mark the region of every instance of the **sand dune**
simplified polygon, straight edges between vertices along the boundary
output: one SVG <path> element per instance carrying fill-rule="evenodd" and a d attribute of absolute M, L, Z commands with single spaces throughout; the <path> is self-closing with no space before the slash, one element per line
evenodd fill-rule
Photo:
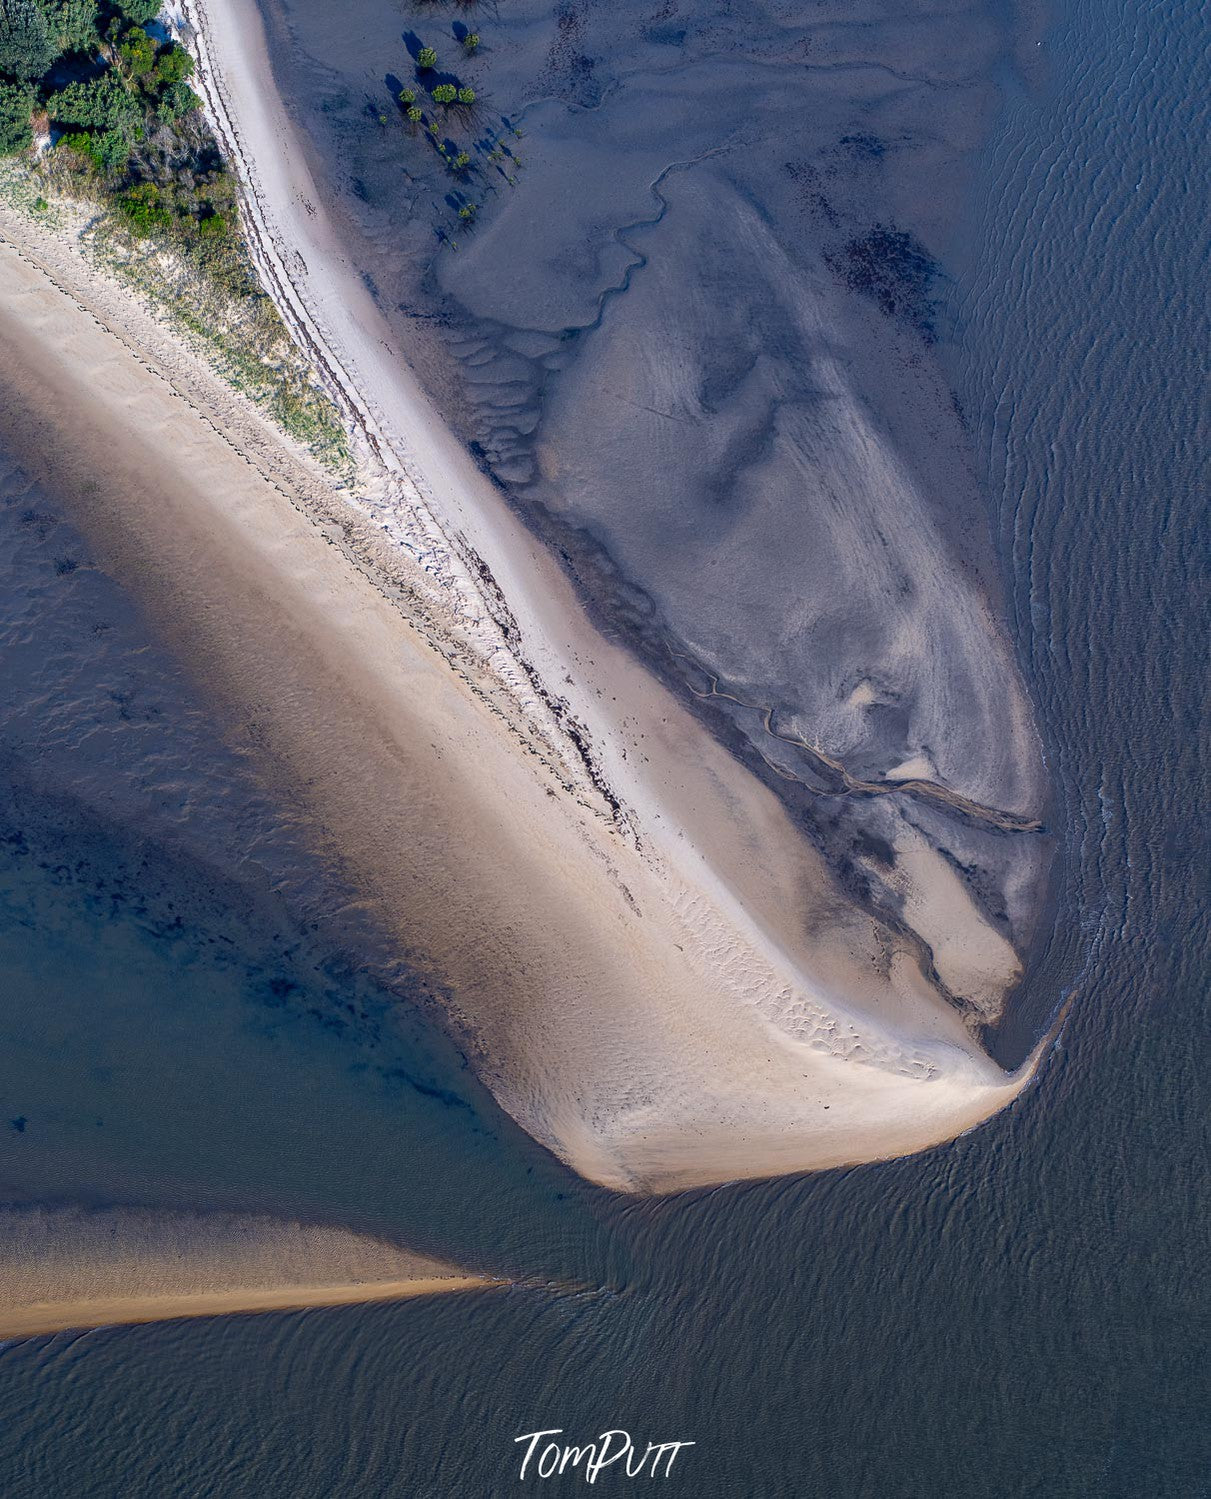
<path fill-rule="evenodd" d="M 347 1230 L 281 1221 L 262 1216 L 168 1213 L 115 1209 L 16 1207 L 0 1210 L 0 1339 L 58 1331 L 194 1316 L 337 1305 L 483 1288 L 496 1283 Z"/>
<path fill-rule="evenodd" d="M 523 1127 L 588 1178 L 622 1189 L 651 1190 L 870 1160 L 922 1149 L 977 1123 L 1016 1097 L 1028 1078 L 1001 1074 L 924 976 L 918 952 L 851 904 L 772 794 L 755 781 L 623 650 L 595 633 L 558 571 L 494 498 L 486 482 L 387 352 L 357 273 L 323 248 L 322 214 L 305 212 L 306 172 L 284 138 L 262 141 L 257 157 L 292 175 L 287 197 L 308 224 L 306 288 L 292 292 L 359 413 L 367 443 L 379 447 L 379 483 L 350 508 L 251 410 L 66 248 L 7 212 L 0 213 L 0 319 L 5 436 L 52 484 L 104 567 L 133 592 L 264 773 L 305 803 L 319 843 L 364 890 L 367 907 L 446 998 L 446 1017 L 498 1099 Z M 257 61 L 248 14 L 223 11 L 224 47 Z M 481 553 L 513 613 L 482 580 Z M 338 359 L 326 343 L 333 323 L 345 330 Z"/>

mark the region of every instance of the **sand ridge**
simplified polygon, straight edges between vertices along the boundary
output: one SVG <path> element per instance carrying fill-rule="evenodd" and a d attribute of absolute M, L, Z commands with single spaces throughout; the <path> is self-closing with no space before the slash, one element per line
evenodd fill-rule
<path fill-rule="evenodd" d="M 409 597 L 389 596 L 376 569 L 359 558 L 355 526 L 334 546 L 331 503 L 319 503 L 279 438 L 200 369 L 137 307 L 116 303 L 87 268 L 10 214 L 0 215 L 0 313 L 9 359 L 3 376 L 14 427 L 24 426 L 29 464 L 44 465 L 104 567 L 132 591 L 264 771 L 307 802 L 321 849 L 342 861 L 383 923 L 449 998 L 446 1015 L 499 1101 L 529 1132 L 592 1180 L 636 1191 L 886 1158 L 945 1140 L 1005 1106 L 1028 1079 L 1002 1075 L 928 986 L 908 949 L 888 952 L 883 934 L 844 901 L 775 798 L 749 776 L 630 657 L 595 634 L 551 563 L 500 514 L 475 511 L 541 679 L 562 681 L 629 822 L 622 828 L 596 789 L 526 730 L 524 702 L 498 697 L 432 645 L 437 602 L 419 585 Z M 466 488 L 486 482 L 430 412 L 424 473 L 473 514 Z"/>
<path fill-rule="evenodd" d="M 502 1282 L 460 1271 L 453 1266 L 344 1229 L 286 1221 L 262 1215 L 16 1206 L 0 1209 L 0 1338 L 25 1337 L 57 1331 L 200 1316 L 340 1305 L 487 1288 Z"/>

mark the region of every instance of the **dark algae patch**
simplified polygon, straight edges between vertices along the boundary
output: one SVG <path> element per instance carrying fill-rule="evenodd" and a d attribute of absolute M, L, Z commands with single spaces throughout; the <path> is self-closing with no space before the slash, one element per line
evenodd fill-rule
<path fill-rule="evenodd" d="M 825 252 L 826 262 L 851 290 L 870 298 L 884 314 L 914 328 L 931 344 L 935 338 L 934 315 L 937 307 L 931 292 L 938 270 L 937 264 L 913 234 L 880 223 L 863 236 L 849 239 L 840 249 Z"/>

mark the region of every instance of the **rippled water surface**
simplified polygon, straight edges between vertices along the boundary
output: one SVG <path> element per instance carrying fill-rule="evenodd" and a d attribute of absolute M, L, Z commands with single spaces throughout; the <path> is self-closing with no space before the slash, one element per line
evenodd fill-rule
<path fill-rule="evenodd" d="M 1070 1014 L 1039 1084 L 1006 1114 L 948 1148 L 883 1166 L 635 1204 L 578 1185 L 505 1122 L 436 1037 L 408 1015 L 400 976 L 355 977 L 356 915 L 299 853 L 293 809 L 273 804 L 213 736 L 206 713 L 43 496 L 5 469 L 3 923 L 0 1172 L 8 1195 L 269 1206 L 408 1234 L 419 1247 L 526 1279 L 527 1285 L 483 1297 L 59 1335 L 0 1350 L 0 1452 L 12 1496 L 480 1496 L 517 1489 L 514 1435 L 549 1426 L 583 1439 L 614 1425 L 650 1440 L 692 1440 L 667 1489 L 697 1496 L 1199 1496 L 1209 1474 L 1208 1263 L 1205 833 L 1200 828 L 1199 704 L 1206 618 L 1206 426 L 1198 407 L 1205 346 L 1205 101 L 1195 85 L 1202 22 L 1195 6 L 1071 1 L 1026 61 L 988 56 L 1002 103 L 937 236 L 947 277 L 938 346 L 977 450 L 1018 658 L 1035 704 L 1056 796 L 1057 896 L 1031 965 L 1021 1023 L 1027 1030 L 1069 992 Z M 695 19 L 674 6 L 650 22 L 645 47 Z"/>

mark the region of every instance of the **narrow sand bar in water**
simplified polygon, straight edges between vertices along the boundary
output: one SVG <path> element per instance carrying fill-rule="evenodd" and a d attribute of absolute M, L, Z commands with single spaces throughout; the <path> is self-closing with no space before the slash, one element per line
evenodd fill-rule
<path fill-rule="evenodd" d="M 480 1074 L 519 1124 L 585 1176 L 618 1189 L 655 1190 L 886 1158 L 942 1142 L 1004 1107 L 1029 1078 L 1002 1074 L 924 979 L 916 956 L 848 902 L 774 796 L 744 771 L 625 651 L 596 637 L 563 578 L 505 512 L 476 511 L 506 596 L 529 612 L 493 645 L 491 613 L 442 558 L 428 572 L 330 490 L 263 421 L 72 250 L 5 210 L 0 213 L 1 435 L 61 499 L 105 569 L 129 589 L 264 772 L 306 805 L 320 845 L 364 891 L 368 909 L 445 999 L 447 1016 Z M 449 488 L 486 483 L 429 410 L 423 481 Z M 560 684 L 592 743 L 593 773 L 560 729 L 536 684 Z M 511 651 L 518 639 L 537 666 L 528 674 Z"/>
<path fill-rule="evenodd" d="M 340 1229 L 286 1222 L 265 1217 L 77 1209 L 8 1208 L 0 1212 L 0 1338 L 26 1337 L 65 1330 L 213 1315 L 340 1305 L 481 1289 L 500 1284 L 374 1239 Z"/>

